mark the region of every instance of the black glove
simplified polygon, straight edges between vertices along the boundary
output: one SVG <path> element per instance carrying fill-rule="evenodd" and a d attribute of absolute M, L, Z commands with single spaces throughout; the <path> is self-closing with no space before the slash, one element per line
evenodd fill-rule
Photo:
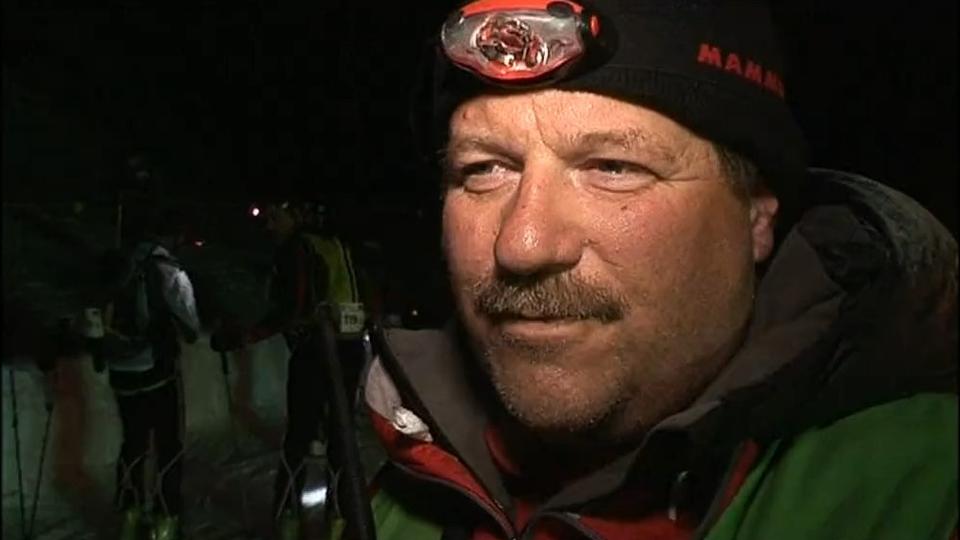
<path fill-rule="evenodd" d="M 247 334 L 242 328 L 233 326 L 225 326 L 218 329 L 211 334 L 210 343 L 211 349 L 217 352 L 225 352 L 238 349 L 244 345 L 247 341 Z"/>

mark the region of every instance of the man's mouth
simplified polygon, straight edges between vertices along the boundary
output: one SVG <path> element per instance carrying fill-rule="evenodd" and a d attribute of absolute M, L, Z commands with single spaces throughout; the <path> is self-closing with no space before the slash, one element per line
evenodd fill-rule
<path fill-rule="evenodd" d="M 580 314 L 534 312 L 511 311 L 507 312 L 503 312 L 485 313 L 484 315 L 490 319 L 497 322 L 520 321 L 543 322 L 574 322 L 580 320 L 587 320 L 593 317 Z"/>
<path fill-rule="evenodd" d="M 598 320 L 571 317 L 567 318 L 549 317 L 511 316 L 502 316 L 491 319 L 497 331 L 510 340 L 528 342 L 545 342 L 568 341 L 573 339 L 585 337 L 588 332 L 599 324 Z"/>

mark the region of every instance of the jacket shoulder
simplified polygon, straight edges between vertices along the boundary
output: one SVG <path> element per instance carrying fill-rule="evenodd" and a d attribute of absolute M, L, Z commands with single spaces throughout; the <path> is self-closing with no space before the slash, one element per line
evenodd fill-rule
<path fill-rule="evenodd" d="M 708 536 L 708 540 L 777 538 L 782 539 L 825 538 L 862 539 L 947 538 L 957 524 L 958 434 L 958 406 L 956 394 L 921 394 L 872 407 L 823 426 L 808 430 L 789 440 L 776 441 L 751 474 L 741 490 Z"/>

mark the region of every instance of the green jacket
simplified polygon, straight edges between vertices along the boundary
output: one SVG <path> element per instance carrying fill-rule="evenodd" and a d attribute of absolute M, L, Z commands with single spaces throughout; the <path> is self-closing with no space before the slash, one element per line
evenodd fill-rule
<path fill-rule="evenodd" d="M 783 240 L 759 284 L 754 315 L 744 344 L 716 379 L 692 405 L 659 423 L 639 445 L 559 492 L 539 509 L 524 531 L 515 531 L 509 519 L 512 502 L 482 437 L 491 408 L 456 326 L 428 331 L 393 331 L 380 337 L 380 354 L 367 372 L 366 397 L 373 422 L 390 458 L 372 485 L 374 514 L 379 540 L 470 538 L 479 526 L 505 538 L 530 538 L 546 521 L 562 524 L 570 538 L 626 538 L 617 524 L 651 517 L 621 510 L 613 519 L 604 502 L 640 483 L 659 500 L 664 514 L 693 516 L 698 527 L 695 537 L 709 540 L 826 539 L 946 539 L 957 528 L 957 245 L 942 225 L 906 196 L 858 176 L 815 169 L 808 180 L 811 198 L 807 210 Z"/>

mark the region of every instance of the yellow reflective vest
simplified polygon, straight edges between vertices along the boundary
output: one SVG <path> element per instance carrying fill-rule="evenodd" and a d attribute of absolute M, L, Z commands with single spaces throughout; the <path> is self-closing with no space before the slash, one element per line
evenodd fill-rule
<path fill-rule="evenodd" d="M 327 298 L 317 298 L 319 302 L 330 305 L 333 312 L 335 326 L 341 336 L 361 334 L 365 318 L 355 270 L 349 250 L 338 238 L 332 236 L 328 237 L 307 233 L 304 237 L 314 254 L 321 258 L 327 269 Z"/>

